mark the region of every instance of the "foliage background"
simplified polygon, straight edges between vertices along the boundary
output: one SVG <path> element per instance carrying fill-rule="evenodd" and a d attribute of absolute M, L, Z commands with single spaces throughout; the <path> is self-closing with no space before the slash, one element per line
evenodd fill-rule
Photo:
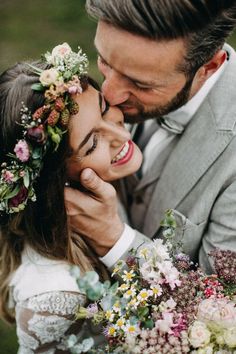
<path fill-rule="evenodd" d="M 98 73 L 96 66 L 96 54 L 93 45 L 93 40 L 96 28 L 96 24 L 93 20 L 89 19 L 84 8 L 85 0 L 4 0 L 0 0 L 0 13 L 1 17 L 0 26 L 0 72 L 18 61 L 30 59 L 37 59 L 40 55 L 59 43 L 68 42 L 72 47 L 75 50 L 79 44 L 88 55 L 90 62 L 90 74 L 101 82 L 101 77 Z M 17 351 L 17 345 L 14 327 L 10 327 L 0 321 L 0 354 L 15 354 Z M 230 38 L 229 43 L 236 47 L 236 34 Z"/>

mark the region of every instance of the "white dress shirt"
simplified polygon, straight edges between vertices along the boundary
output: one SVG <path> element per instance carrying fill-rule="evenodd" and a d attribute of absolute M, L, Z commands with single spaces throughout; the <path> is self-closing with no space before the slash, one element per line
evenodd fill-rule
<path fill-rule="evenodd" d="M 222 74 L 227 64 L 227 60 L 226 60 L 215 73 L 209 78 L 195 95 L 184 105 L 164 117 L 165 119 L 172 120 L 180 124 L 184 127 L 186 127 L 210 91 Z M 162 150 L 172 141 L 175 136 L 176 135 L 162 128 L 157 126 L 157 130 L 153 134 L 150 139 L 143 152 L 144 158 L 142 168 L 142 174 L 147 173 L 152 164 L 158 157 Z M 124 252 L 129 249 L 135 237 L 135 230 L 126 224 L 124 230 L 119 240 L 105 256 L 99 259 L 108 267 L 111 267 L 120 259 Z M 144 130 L 144 135 L 147 128 L 152 124 L 152 120 L 145 121 Z"/>

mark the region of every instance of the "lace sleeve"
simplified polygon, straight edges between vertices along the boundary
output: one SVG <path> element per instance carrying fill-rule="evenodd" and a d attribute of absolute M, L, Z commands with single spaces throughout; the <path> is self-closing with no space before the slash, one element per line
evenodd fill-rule
<path fill-rule="evenodd" d="M 71 334 L 82 336 L 83 329 L 81 323 L 75 322 L 74 317 L 76 310 L 79 305 L 84 305 L 85 299 L 83 295 L 76 293 L 57 291 L 59 292 L 50 292 L 31 297 L 31 298 L 16 305 L 16 315 L 17 333 L 19 344 L 19 349 L 18 354 L 27 354 L 38 353 L 45 354 L 66 353 L 70 353 L 66 347 L 66 339 Z"/>

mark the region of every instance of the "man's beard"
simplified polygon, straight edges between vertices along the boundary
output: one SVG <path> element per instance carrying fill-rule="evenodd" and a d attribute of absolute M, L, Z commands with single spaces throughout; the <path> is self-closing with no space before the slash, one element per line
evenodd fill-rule
<path fill-rule="evenodd" d="M 152 118 L 158 118 L 168 114 L 169 113 L 176 110 L 185 104 L 189 99 L 193 78 L 187 80 L 183 88 L 177 93 L 175 97 L 170 100 L 166 105 L 161 106 L 157 106 L 151 110 L 149 111 L 145 111 L 144 106 L 139 103 L 135 103 L 134 107 L 138 109 L 138 113 L 133 115 L 126 114 L 124 111 L 124 118 L 126 123 L 132 123 L 130 124 L 139 123 Z M 127 101 L 124 105 L 132 105 L 132 103 Z M 120 109 L 122 110 L 122 105 L 120 105 Z"/>

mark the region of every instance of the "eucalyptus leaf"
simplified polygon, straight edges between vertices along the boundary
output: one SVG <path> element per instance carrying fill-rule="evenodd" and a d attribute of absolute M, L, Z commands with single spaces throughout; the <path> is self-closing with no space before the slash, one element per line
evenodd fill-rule
<path fill-rule="evenodd" d="M 104 289 L 101 283 L 98 283 L 94 285 L 94 287 L 89 288 L 87 291 L 87 297 L 92 301 L 96 301 L 100 299 L 104 293 Z"/>
<path fill-rule="evenodd" d="M 95 285 L 99 280 L 99 278 L 98 274 L 94 271 L 90 271 L 86 273 L 84 277 L 83 277 L 86 282 L 91 286 Z"/>
<path fill-rule="evenodd" d="M 27 170 L 24 171 L 23 183 L 24 181 L 24 186 L 28 189 L 30 181 L 29 171 Z"/>
<path fill-rule="evenodd" d="M 83 351 L 86 352 L 91 349 L 94 344 L 95 344 L 93 338 L 88 338 L 84 339 L 82 343 L 83 347 Z"/>
<path fill-rule="evenodd" d="M 43 85 L 40 83 L 36 83 L 31 85 L 32 90 L 36 91 L 40 91 L 41 92 L 45 90 Z"/>

